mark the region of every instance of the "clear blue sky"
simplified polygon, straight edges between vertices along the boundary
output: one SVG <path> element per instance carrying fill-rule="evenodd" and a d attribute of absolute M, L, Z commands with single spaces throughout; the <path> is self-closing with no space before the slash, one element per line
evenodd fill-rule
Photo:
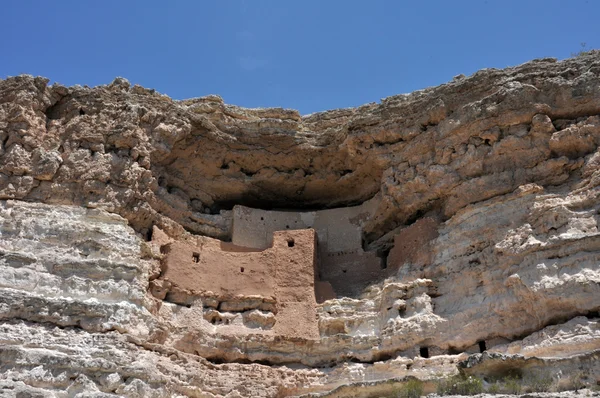
<path fill-rule="evenodd" d="M 534 58 L 547 57 L 565 58 L 580 50 L 580 42 L 586 42 L 588 49 L 600 47 L 600 0 L 509 0 L 369 1 L 339 0 L 266 1 L 258 0 L 222 1 L 180 0 L 164 1 L 6 0 L 1 3 L 0 46 L 0 77 L 26 73 L 45 76 L 66 85 L 82 84 L 92 86 L 109 83 L 118 75 L 178 99 L 219 93 L 227 103 L 250 107 L 277 106 L 298 109 L 303 114 L 334 108 L 356 106 L 389 96 L 443 83 L 460 73 L 468 75 L 484 67 L 500 68 L 519 64 Z"/>

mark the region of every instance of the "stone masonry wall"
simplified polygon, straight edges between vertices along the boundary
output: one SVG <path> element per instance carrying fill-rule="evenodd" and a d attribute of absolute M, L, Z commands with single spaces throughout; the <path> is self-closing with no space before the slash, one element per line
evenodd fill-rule
<path fill-rule="evenodd" d="M 255 209 L 243 206 L 235 206 L 233 212 L 233 229 L 232 240 L 235 245 L 259 249 L 271 246 L 273 233 L 280 230 L 292 230 L 306 228 L 314 228 L 317 232 L 318 245 L 317 250 L 318 279 L 322 282 L 320 285 L 321 299 L 332 298 L 336 296 L 356 296 L 367 286 L 386 276 L 386 272 L 382 271 L 381 260 L 374 252 L 365 252 L 362 247 L 362 228 L 371 218 L 377 202 L 374 198 L 359 206 L 308 212 L 278 211 Z"/>
<path fill-rule="evenodd" d="M 331 252 L 347 251 L 362 248 L 362 226 L 371 218 L 376 206 L 376 200 L 370 200 L 359 206 L 306 212 L 262 210 L 239 205 L 234 207 L 232 242 L 239 246 L 263 249 L 270 247 L 273 233 L 277 231 L 312 228 L 317 231 L 320 251 Z"/>
<path fill-rule="evenodd" d="M 409 226 L 400 230 L 394 237 L 394 245 L 389 254 L 387 261 L 387 266 L 390 273 L 396 272 L 403 264 L 407 262 L 411 263 L 415 266 L 422 268 L 431 263 L 431 253 L 430 242 L 438 237 L 438 229 L 440 224 L 438 220 L 432 217 L 426 217 L 421 219 Z"/>
<path fill-rule="evenodd" d="M 260 251 L 251 251 L 207 237 L 198 237 L 194 240 L 173 241 L 160 247 L 165 256 L 162 261 L 162 271 L 159 278 L 162 286 L 168 285 L 171 291 L 162 291 L 161 298 L 185 304 L 197 297 L 207 303 L 219 303 L 205 306 L 216 308 L 207 310 L 206 318 L 214 319 L 216 310 L 226 312 L 256 310 L 275 314 L 273 334 L 309 338 L 318 336 L 315 305 L 315 258 L 316 236 L 314 230 L 277 231 L 273 238 L 273 244 L 270 248 Z M 261 331 L 251 330 L 254 334 Z"/>

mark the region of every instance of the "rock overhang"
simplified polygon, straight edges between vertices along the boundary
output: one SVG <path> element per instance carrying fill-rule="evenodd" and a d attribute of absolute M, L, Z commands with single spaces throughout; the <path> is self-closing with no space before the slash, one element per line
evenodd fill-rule
<path fill-rule="evenodd" d="M 30 293 L 12 292 L 2 297 L 11 310 L 2 316 L 24 318 L 26 323 L 6 324 L 2 330 L 16 342 L 15 328 L 42 334 L 46 345 L 56 344 L 37 322 L 81 328 L 82 333 L 124 333 L 143 347 L 159 344 L 170 350 L 257 372 L 256 366 L 231 362 L 302 363 L 307 366 L 332 366 L 349 384 L 358 382 L 351 367 L 345 368 L 344 361 L 360 361 L 354 367 L 376 372 L 386 378 L 418 373 L 420 360 L 432 367 L 464 350 L 464 356 L 482 349 L 539 358 L 528 362 L 510 359 L 526 373 L 537 367 L 569 372 L 577 363 L 593 378 L 599 373 L 593 362 L 597 301 L 597 153 L 600 106 L 598 52 L 571 60 L 540 60 L 504 70 L 489 70 L 409 95 L 390 97 L 377 104 L 301 117 L 292 111 L 241 109 L 212 98 L 185 104 L 119 80 L 103 88 L 48 87 L 45 79 L 24 76 L 0 81 L 0 198 L 46 203 L 60 212 L 58 204 L 95 207 L 100 220 L 108 220 L 105 211 L 122 215 L 141 236 L 154 239 L 161 228 L 174 242 L 185 241 L 193 234 L 235 241 L 235 205 L 303 211 L 362 204 L 374 197 L 379 201 L 360 228 L 360 249 L 367 253 L 388 253 L 388 279 L 378 279 L 354 298 L 334 298 L 326 286 L 319 286 L 319 239 L 317 243 L 317 271 L 304 273 L 313 290 L 303 290 L 295 285 L 276 292 L 277 283 L 257 285 L 275 291 L 261 299 L 252 294 L 223 301 L 200 295 L 198 300 L 173 303 L 144 295 L 147 285 L 155 296 L 169 293 L 155 264 L 169 254 L 142 246 L 140 267 L 126 267 L 123 261 L 108 261 L 95 236 L 74 247 L 87 257 L 75 265 L 52 264 L 51 256 L 38 256 L 56 275 L 35 276 L 32 254 L 2 256 L 0 261 L 15 278 L 3 278 L 6 284 L 41 292 L 51 288 L 47 278 L 68 278 L 52 287 L 81 293 L 89 286 L 111 304 L 59 306 L 60 299 L 23 299 Z M 357 271 L 335 266 L 353 251 L 342 248 L 323 279 L 340 276 L 337 293 Z M 179 249 L 191 264 L 202 259 L 196 244 Z M 298 319 L 319 319 L 313 331 L 294 330 Z M 220 242 L 219 250 L 252 256 L 253 250 L 235 252 L 234 243 Z M 105 379 L 86 371 L 86 377 L 107 392 Z M 278 334 L 276 316 L 284 315 L 293 323 L 280 323 L 289 334 Z M 307 296 L 330 300 L 308 308 L 303 301 Z M 316 368 L 312 371 L 330 388 L 334 380 Z M 132 234 L 121 231 L 107 237 L 104 244 Z M 281 313 L 277 307 L 279 294 L 290 297 Z M 238 273 L 253 270 L 248 265 L 230 264 Z M 356 247 L 355 238 L 340 238 L 341 244 Z M 309 375 L 296 369 L 291 377 L 304 380 Z M 37 307 L 49 310 L 48 316 L 28 311 Z M 242 336 L 236 333 L 238 323 L 250 330 Z M 536 343 L 546 335 L 552 348 Z M 93 322 L 76 314 L 89 310 Z M 424 348 L 432 358 L 416 359 Z M 29 372 L 11 364 L 26 379 Z M 135 374 L 141 385 L 147 382 L 143 374 Z M 282 284 L 296 280 L 296 270 Z M 260 337 L 261 329 L 277 336 Z M 484 374 L 487 364 L 472 372 Z M 50 220 L 43 211 L 35 217 Z M 202 386 L 219 396 L 213 386 Z"/>

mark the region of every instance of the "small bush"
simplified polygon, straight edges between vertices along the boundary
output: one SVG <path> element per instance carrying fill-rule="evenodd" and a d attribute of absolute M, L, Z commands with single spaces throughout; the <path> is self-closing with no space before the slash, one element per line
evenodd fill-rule
<path fill-rule="evenodd" d="M 587 48 L 587 44 L 585 42 L 581 42 L 583 43 L 580 43 L 581 48 L 580 51 L 571 53 L 571 57 L 576 57 L 586 55 L 590 53 L 592 51 Z"/>
<path fill-rule="evenodd" d="M 500 385 L 498 382 L 494 382 L 488 387 L 487 392 L 490 394 L 498 394 L 501 392 Z"/>
<path fill-rule="evenodd" d="M 521 393 L 522 389 L 522 380 L 515 376 L 509 376 L 504 379 L 504 389 L 506 393 L 516 395 Z"/>
<path fill-rule="evenodd" d="M 411 379 L 399 388 L 395 394 L 396 398 L 419 398 L 423 393 L 423 384 L 420 380 L 416 379 Z"/>
<path fill-rule="evenodd" d="M 527 390 L 530 392 L 549 392 L 552 388 L 553 384 L 553 380 L 552 375 L 548 372 L 537 372 L 539 373 L 534 373 L 528 376 L 523 380 L 523 384 L 527 386 Z"/>
<path fill-rule="evenodd" d="M 440 395 L 474 395 L 484 392 L 482 379 L 472 376 L 457 375 L 440 381 L 437 384 L 437 393 Z"/>
<path fill-rule="evenodd" d="M 568 380 L 568 384 L 564 387 L 569 390 L 575 390 L 576 392 L 581 389 L 585 388 L 589 385 L 586 381 L 587 378 L 588 380 L 588 375 L 582 372 L 580 372 L 570 376 Z"/>

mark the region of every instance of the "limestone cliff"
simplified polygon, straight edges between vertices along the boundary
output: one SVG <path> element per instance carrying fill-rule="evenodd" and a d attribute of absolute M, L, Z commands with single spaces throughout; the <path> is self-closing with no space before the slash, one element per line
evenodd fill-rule
<path fill-rule="evenodd" d="M 8 396 L 193 397 L 380 396 L 390 393 L 411 377 L 419 378 L 433 392 L 435 379 L 460 373 L 491 379 L 508 374 L 527 375 L 550 371 L 553 383 L 565 385 L 576 376 L 588 386 L 600 381 L 600 87 L 600 51 L 567 60 L 542 59 L 504 70 L 487 69 L 437 87 L 384 99 L 379 103 L 303 116 L 286 109 L 247 109 L 225 104 L 218 95 L 179 101 L 118 78 L 106 87 L 64 87 L 39 77 L 21 76 L 0 80 L 0 389 Z"/>

